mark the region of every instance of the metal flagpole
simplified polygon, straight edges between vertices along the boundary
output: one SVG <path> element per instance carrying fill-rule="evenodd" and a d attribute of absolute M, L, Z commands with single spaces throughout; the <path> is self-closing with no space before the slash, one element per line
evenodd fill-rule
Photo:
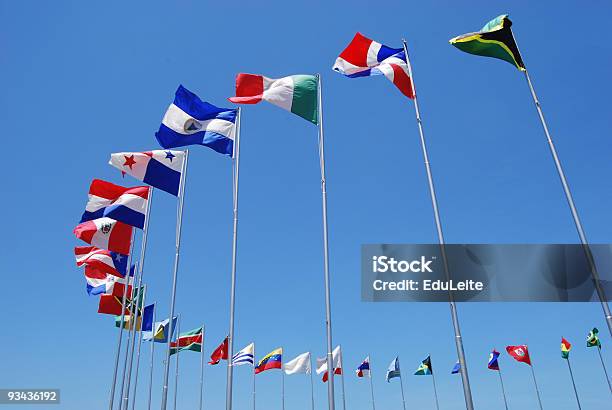
<path fill-rule="evenodd" d="M 177 406 L 177 396 L 179 372 L 179 357 L 180 347 L 179 343 L 180 333 L 180 321 L 181 317 L 179 316 L 177 320 L 177 326 L 176 349 L 176 354 L 175 352 L 176 358 L 175 376 L 174 393 L 174 404 L 173 409 L 176 410 Z"/>
<path fill-rule="evenodd" d="M 256 406 L 256 389 L 255 366 L 255 348 L 254 346 L 253 353 L 253 378 L 252 382 L 253 386 L 252 399 L 253 397 L 253 410 L 255 410 Z"/>
<path fill-rule="evenodd" d="M 122 384 L 120 392 L 119 401 L 119 409 L 123 409 L 124 405 L 124 400 L 125 398 L 124 393 L 126 390 L 126 386 L 127 382 L 126 378 L 128 367 L 132 364 L 128 364 L 130 351 L 133 345 L 133 340 L 132 336 L 135 332 L 134 323 L 135 325 L 134 312 L 134 292 L 138 293 L 138 289 L 140 289 L 141 285 L 141 280 L 142 278 L 140 274 L 137 274 L 137 280 L 135 286 L 132 291 L 131 300 L 129 305 L 130 315 L 130 319 L 128 324 L 128 333 L 126 349 L 125 356 L 124 365 L 122 373 Z"/>
<path fill-rule="evenodd" d="M 369 355 L 368 354 L 369 368 L 369 380 L 371 392 L 372 405 L 372 409 L 375 410 L 374 390 L 373 389 L 372 370 L 371 360 Z"/>
<path fill-rule="evenodd" d="M 342 394 L 343 410 L 346 410 L 345 390 L 345 383 L 344 370 L 341 366 L 341 370 Z M 334 370 L 334 375 L 335 373 L 335 368 Z"/>
<path fill-rule="evenodd" d="M 503 398 L 504 400 L 505 410 L 508 410 L 508 406 L 506 396 L 503 380 L 501 372 L 501 369 L 498 369 L 499 376 L 501 387 Z"/>
<path fill-rule="evenodd" d="M 417 124 L 420 136 L 420 140 L 428 181 L 431 200 L 437 232 L 446 279 L 450 281 L 450 275 L 447 257 L 445 249 L 445 244 L 434 184 L 421 118 L 418 102 L 416 89 L 407 47 L 406 39 L 402 39 L 407 64 L 412 88 L 414 96 L 414 104 Z M 452 292 L 449 290 L 449 303 L 455 337 L 455 343 L 460 365 L 460 370 L 466 406 L 466 410 L 474 410 L 473 402 L 462 338 L 456 304 Z"/>
<path fill-rule="evenodd" d="M 131 405 L 132 410 L 136 409 L 135 408 L 135 405 L 137 393 L 138 380 L 139 376 L 139 370 L 141 350 L 143 336 L 142 327 L 142 323 L 141 325 L 141 330 L 139 331 L 138 344 L 137 354 L 136 367 L 136 372 L 135 376 L 134 387 L 132 397 L 132 407 Z M 144 304 L 144 299 L 143 302 Z"/>
<path fill-rule="evenodd" d="M 325 168 L 324 139 L 323 124 L 322 93 L 322 83 L 320 74 L 317 74 L 318 92 L 318 142 L 320 166 L 321 178 L 322 206 L 324 262 L 325 295 L 326 313 L 327 356 L 328 388 L 328 410 L 335 410 L 335 405 L 333 355 L 331 311 L 330 279 L 329 266 L 328 232 L 327 209 L 327 198 Z"/>
<path fill-rule="evenodd" d="M 145 286 L 142 282 L 142 271 L 139 274 L 139 285 L 136 291 L 136 297 L 132 301 L 132 307 L 133 311 L 131 317 L 133 323 L 130 323 L 131 331 L 131 340 L 130 357 L 128 363 L 128 368 L 127 372 L 125 393 L 122 404 L 119 408 L 126 410 L 128 409 L 129 393 L 130 391 L 132 368 L 134 357 L 136 341 L 136 334 L 138 322 L 141 292 L 144 297 L 144 292 L 140 289 Z"/>
<path fill-rule="evenodd" d="M 199 400 L 199 410 L 202 410 L 203 406 L 203 394 L 204 372 L 204 366 L 205 361 L 204 356 L 204 348 L 205 328 L 205 324 L 202 324 L 202 333 L 201 348 L 200 346 L 201 352 L 201 362 L 200 377 Z"/>
<path fill-rule="evenodd" d="M 311 398 L 311 410 L 314 410 L 314 388 L 313 375 L 312 362 L 312 358 L 310 353 L 309 351 L 309 356 L 310 372 L 309 370 L 310 376 Z"/>
<path fill-rule="evenodd" d="M 238 202 L 240 142 L 241 108 L 237 108 L 236 129 L 235 139 L 233 147 L 233 166 L 232 170 L 233 174 L 233 227 L 231 277 L 230 300 L 230 315 L 229 324 L 228 347 L 227 375 L 226 392 L 226 410 L 232 410 L 233 367 L 232 363 L 233 353 L 234 325 L 235 301 L 236 277 L 237 247 L 238 219 Z"/>
<path fill-rule="evenodd" d="M 138 344 L 136 364 L 136 370 L 134 386 L 134 395 L 131 397 L 132 401 L 132 410 L 135 406 L 135 397 L 137 385 L 138 375 L 138 370 L 140 358 L 140 348 L 142 336 L 142 320 L 143 310 L 146 299 L 146 286 L 143 292 L 143 296 L 141 306 L 140 323 L 140 327 L 138 330 L 138 336 L 133 342 L 132 353 L 132 357 L 134 354 L 134 349 L 136 344 Z M 133 361 L 133 357 L 130 360 L 130 368 L 128 374 L 128 378 L 127 389 L 125 399 L 125 410 L 129 409 L 128 408 L 130 397 L 130 386 L 132 366 L 131 363 Z"/>
<path fill-rule="evenodd" d="M 566 359 L 570 375 L 572 383 L 576 398 L 578 406 L 578 409 L 581 410 L 581 406 L 574 379 L 573 374 L 570 363 L 569 358 L 569 357 Z"/>
<path fill-rule="evenodd" d="M 130 247 L 130 251 L 128 256 L 126 272 L 124 276 L 124 292 L 123 292 L 121 309 L 122 309 L 118 339 L 113 378 L 110 395 L 109 410 L 113 409 L 115 390 L 116 385 L 120 354 L 122 341 L 125 316 L 125 308 L 128 288 L 130 283 L 131 264 L 134 238 L 134 229 L 132 231 Z"/>
<path fill-rule="evenodd" d="M 148 399 L 147 410 L 151 410 L 152 388 L 153 380 L 154 358 L 155 334 L 156 330 L 156 308 L 154 308 L 153 315 L 152 332 L 150 341 L 151 345 L 150 350 L 151 353 L 150 358 L 150 367 L 149 380 Z"/>
<path fill-rule="evenodd" d="M 405 400 L 403 382 L 403 378 L 401 374 L 401 368 L 400 371 L 400 376 L 399 374 L 400 382 L 401 394 L 402 398 L 403 410 L 406 410 Z M 399 357 L 397 360 L 398 360 L 399 363 Z"/>
<path fill-rule="evenodd" d="M 173 277 L 169 319 L 167 343 L 166 348 L 166 359 L 164 367 L 164 378 L 162 396 L 161 409 L 166 410 L 167 405 L 168 387 L 169 368 L 170 348 L 170 344 L 174 323 L 173 323 L 176 295 L 177 281 L 180 253 L 180 246 L 182 223 L 183 208 L 185 192 L 185 185 L 189 150 L 185 150 L 185 156 L 181 172 L 181 179 L 180 181 L 177 205 L 177 220 L 175 246 L 175 257 L 173 271 Z"/>
<path fill-rule="evenodd" d="M 540 396 L 539 390 L 536 379 L 535 374 L 533 367 L 533 364 L 530 365 L 530 366 L 533 379 L 535 388 L 536 390 L 539 406 L 540 410 L 542 410 L 543 409 Z"/>
<path fill-rule="evenodd" d="M 432 379 L 434 392 L 435 401 L 436 405 L 436 409 L 439 410 L 439 403 L 438 399 L 437 390 L 435 379 L 435 376 L 433 370 L 431 370 Z M 431 355 L 430 357 L 430 363 L 431 361 Z"/>
<path fill-rule="evenodd" d="M 605 376 L 609 386 L 609 388 L 612 394 L 612 385 L 608 376 L 607 370 L 601 353 L 601 347 L 599 346 L 598 345 L 597 349 L 601 363 L 602 363 L 602 367 L 604 371 Z"/>
<path fill-rule="evenodd" d="M 284 371 L 281 367 L 281 394 L 282 410 L 285 410 L 285 406 L 284 387 Z"/>

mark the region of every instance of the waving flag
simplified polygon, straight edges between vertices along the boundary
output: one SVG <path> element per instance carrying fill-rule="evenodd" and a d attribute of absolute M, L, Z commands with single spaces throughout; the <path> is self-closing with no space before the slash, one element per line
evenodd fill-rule
<path fill-rule="evenodd" d="M 214 350 L 210 357 L 211 361 L 208 363 L 211 365 L 217 365 L 222 360 L 228 360 L 228 337 L 226 337 L 222 343 Z"/>
<path fill-rule="evenodd" d="M 127 174 L 156 188 L 158 188 L 175 196 L 178 196 L 181 174 L 185 155 L 184 151 L 156 150 L 147 152 L 124 152 L 111 154 L 109 164 Z"/>
<path fill-rule="evenodd" d="M 282 369 L 282 348 L 278 348 L 269 353 L 260 360 L 255 368 L 255 374 L 258 374 L 264 371 L 272 369 Z"/>
<path fill-rule="evenodd" d="M 315 124 L 318 124 L 318 116 L 317 112 L 318 104 L 318 98 L 317 94 L 318 86 L 318 82 L 316 77 L 312 75 L 294 75 L 277 79 L 273 79 L 259 75 L 240 73 L 236 79 L 236 96 L 228 99 L 232 102 L 240 104 L 256 104 L 262 101 L 267 101 L 281 108 L 291 112 Z"/>
<path fill-rule="evenodd" d="M 96 247 L 119 253 L 125 255 L 129 254 L 131 241 L 132 230 L 132 226 L 123 223 L 106 217 L 104 217 L 78 224 L 73 231 L 76 237 Z"/>
<path fill-rule="evenodd" d="M 101 272 L 120 277 L 124 277 L 127 267 L 127 256 L 119 253 L 110 251 L 105 249 L 101 249 L 93 246 L 85 246 L 83 247 L 75 247 L 74 250 L 77 266 L 89 266 Z"/>
<path fill-rule="evenodd" d="M 587 347 L 596 347 L 601 348 L 601 343 L 599 338 L 598 335 L 599 332 L 597 328 L 593 328 L 589 333 L 587 337 Z"/>
<path fill-rule="evenodd" d="M 201 327 L 187 332 L 181 333 L 178 337 L 176 341 L 170 343 L 170 355 L 183 351 L 188 350 L 197 352 L 201 352 L 203 341 L 203 328 Z"/>
<path fill-rule="evenodd" d="M 162 320 L 164 321 L 154 323 L 153 327 L 155 330 L 154 332 L 148 331 L 143 331 L 143 340 L 149 340 L 153 339 L 155 343 L 168 343 L 169 323 L 170 323 L 169 319 Z M 173 320 L 172 332 L 174 333 L 176 327 L 177 319 L 176 315 Z"/>
<path fill-rule="evenodd" d="M 105 273 L 89 266 L 85 266 L 84 274 L 86 281 L 86 288 L 88 295 L 92 296 L 101 295 L 108 295 L 113 293 L 114 284 L 120 279 L 116 276 Z"/>
<path fill-rule="evenodd" d="M 356 372 L 357 377 L 371 377 L 370 368 L 369 356 L 364 359 L 364 361 L 357 367 Z"/>
<path fill-rule="evenodd" d="M 368 76 L 383 75 L 389 80 L 407 97 L 413 99 L 414 95 L 405 54 L 403 48 L 391 48 L 369 39 L 358 32 L 351 42 L 336 60 L 333 70 L 351 78 Z"/>
<path fill-rule="evenodd" d="M 458 360 L 451 371 L 451 374 L 455 374 L 459 373 L 461 368 L 460 363 Z"/>
<path fill-rule="evenodd" d="M 337 346 L 332 352 L 332 363 L 334 368 L 333 373 L 337 375 L 342 375 L 342 358 L 341 347 Z M 327 362 L 327 358 L 325 357 L 323 358 L 317 358 L 317 366 L 316 373 L 319 374 L 323 373 L 322 380 L 323 382 L 327 382 L 329 377 L 328 372 Z"/>
<path fill-rule="evenodd" d="M 237 366 L 247 364 L 254 365 L 254 343 L 252 343 L 247 346 L 235 354 L 232 359 L 232 365 Z"/>
<path fill-rule="evenodd" d="M 499 368 L 498 359 L 500 355 L 501 354 L 494 349 L 490 354 L 488 363 L 487 367 L 491 370 L 495 370 L 499 371 Z"/>
<path fill-rule="evenodd" d="M 401 378 L 401 374 L 399 358 L 400 357 L 396 357 L 390 364 L 387 371 L 386 376 L 386 382 L 390 382 L 391 379 L 399 377 Z"/>
<path fill-rule="evenodd" d="M 144 333 L 145 332 L 152 332 L 154 323 L 153 324 L 154 316 L 155 304 L 152 304 L 145 306 L 143 310 L 141 331 Z"/>
<path fill-rule="evenodd" d="M 180 85 L 175 94 L 174 102 L 170 105 L 165 114 L 156 137 L 161 146 L 166 149 L 196 144 L 207 146 L 218 152 L 229 156 L 233 156 L 233 146 L 237 109 L 220 108 L 203 101 L 196 95 Z"/>
<path fill-rule="evenodd" d="M 284 364 L 283 368 L 286 375 L 301 374 L 311 374 L 311 356 L 310 352 L 306 352 L 299 355 L 295 358 L 288 362 Z"/>
<path fill-rule="evenodd" d="M 506 346 L 507 353 L 513 357 L 517 361 L 525 363 L 531 366 L 531 363 L 527 345 L 520 345 L 516 346 Z"/>
<path fill-rule="evenodd" d="M 414 374 L 417 375 L 429 375 L 433 374 L 433 370 L 430 356 L 429 356 L 424 360 L 423 360 L 417 369 Z"/>
<path fill-rule="evenodd" d="M 563 359 L 567 359 L 569 358 L 569 354 L 572 347 L 571 343 L 566 340 L 567 339 L 562 338 L 561 343 L 561 354 Z"/>
<path fill-rule="evenodd" d="M 94 179 L 90 186 L 89 193 L 89 199 L 80 223 L 104 217 L 108 217 L 132 226 L 143 229 L 150 188 L 145 186 L 129 188 L 122 187 L 99 179 Z"/>

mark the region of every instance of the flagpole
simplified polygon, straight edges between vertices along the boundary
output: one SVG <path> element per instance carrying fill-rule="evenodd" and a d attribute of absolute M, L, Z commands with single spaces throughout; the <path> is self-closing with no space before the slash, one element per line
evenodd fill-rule
<path fill-rule="evenodd" d="M 180 314 L 177 320 L 177 325 L 176 348 L 176 362 L 175 373 L 174 396 L 174 404 L 173 409 L 176 410 L 177 406 L 177 397 L 179 370 L 179 357 L 180 347 L 179 343 L 180 333 L 180 323 L 181 319 Z"/>
<path fill-rule="evenodd" d="M 129 255 L 128 254 L 127 267 L 124 276 L 124 290 L 122 298 L 120 327 L 119 331 L 116 356 L 110 395 L 109 410 L 113 410 L 114 399 L 120 355 L 122 341 L 125 316 L 125 308 L 128 288 L 130 283 L 131 264 L 134 238 L 134 230 L 132 230 Z"/>
<path fill-rule="evenodd" d="M 311 397 L 311 410 L 314 410 L 314 386 L 313 377 L 312 358 L 310 352 L 309 352 L 310 376 Z"/>
<path fill-rule="evenodd" d="M 543 409 L 541 401 L 539 389 L 537 383 L 533 366 L 533 364 L 530 364 L 531 371 L 537 395 L 539 406 L 540 410 L 544 410 Z"/>
<path fill-rule="evenodd" d="M 375 410 L 374 392 L 373 388 L 372 373 L 372 367 L 370 355 L 368 353 L 369 369 L 369 380 L 371 392 L 372 405 L 372 409 Z"/>
<path fill-rule="evenodd" d="M 228 356 L 227 373 L 226 396 L 226 410 L 232 410 L 233 367 L 232 363 L 233 355 L 234 323 L 235 307 L 236 274 L 238 227 L 238 216 L 239 170 L 240 150 L 241 108 L 237 108 L 236 129 L 235 140 L 233 146 L 233 166 L 232 170 L 233 174 L 233 224 L 231 276 L 230 301 L 229 336 L 228 337 Z"/>
<path fill-rule="evenodd" d="M 573 387 L 577 402 L 578 408 L 580 410 L 581 410 L 581 406 L 578 395 L 577 390 L 574 379 L 572 369 L 570 364 L 569 357 L 566 358 L 566 359 L 570 375 Z"/>
<path fill-rule="evenodd" d="M 284 387 L 284 371 L 281 366 L 281 394 L 282 410 L 285 410 L 285 406 Z"/>
<path fill-rule="evenodd" d="M 346 410 L 345 390 L 345 384 L 344 369 L 341 369 L 341 374 L 342 390 L 342 394 L 343 410 Z M 335 368 L 334 371 L 335 373 Z"/>
<path fill-rule="evenodd" d="M 400 381 L 401 394 L 402 398 L 403 410 L 406 410 L 405 400 L 403 382 L 403 378 L 401 374 L 401 369 L 400 372 L 400 377 L 399 375 Z"/>
<path fill-rule="evenodd" d="M 255 374 L 256 376 L 255 369 L 255 346 L 254 344 L 253 353 L 253 381 L 252 379 L 253 389 L 252 395 L 253 401 L 253 410 L 255 410 L 256 406 L 256 381 Z"/>
<path fill-rule="evenodd" d="M 134 385 L 134 390 L 133 394 L 131 398 L 132 402 L 132 410 L 136 409 L 135 408 L 135 403 L 136 393 L 138 378 L 138 374 L 140 358 L 140 354 L 142 337 L 142 321 L 144 312 L 142 309 L 144 309 L 146 298 L 146 292 L 147 290 L 145 286 L 145 289 L 143 293 L 143 297 L 141 305 L 142 306 L 141 313 L 141 321 L 140 328 L 138 331 L 138 336 L 137 341 L 138 345 L 136 363 L 136 371 Z M 128 378 L 128 390 L 126 394 L 127 399 L 125 405 L 125 410 L 129 409 L 128 408 L 130 397 L 130 385 L 129 381 L 131 380 L 131 366 Z"/>
<path fill-rule="evenodd" d="M 317 74 L 318 90 L 318 142 L 320 166 L 321 178 L 322 206 L 323 233 L 324 267 L 325 293 L 326 315 L 327 353 L 328 389 L 328 410 L 335 410 L 334 376 L 332 332 L 331 311 L 331 297 L 329 265 L 328 231 L 327 208 L 327 198 L 325 168 L 324 139 L 323 124 L 322 93 L 322 83 L 320 74 Z"/>
<path fill-rule="evenodd" d="M 505 410 L 508 410 L 508 407 L 506 395 L 503 381 L 501 372 L 501 368 L 498 368 L 499 377 L 501 386 L 504 403 L 505 406 Z"/>
<path fill-rule="evenodd" d="M 608 383 L 609 388 L 612 394 L 612 385 L 608 376 L 608 374 L 601 352 L 601 347 L 597 345 L 597 349 L 602 366 L 606 379 Z"/>
<path fill-rule="evenodd" d="M 150 359 L 150 369 L 149 380 L 148 399 L 147 410 L 151 410 L 152 390 L 153 380 L 154 358 L 154 351 L 156 327 L 156 307 L 154 307 L 153 313 L 153 317 L 152 332 L 150 341 L 151 345 L 150 352 L 151 352 Z"/>
<path fill-rule="evenodd" d="M 205 328 L 205 324 L 202 324 L 202 329 L 201 352 L 201 362 L 200 377 L 199 400 L 199 410 L 202 410 L 203 406 L 203 394 L 204 372 L 204 361 L 205 363 L 204 354 L 204 346 Z"/>
<path fill-rule="evenodd" d="M 436 405 L 436 409 L 439 410 L 439 402 L 438 400 L 437 389 L 435 380 L 435 376 L 432 368 L 431 370 L 430 368 L 431 372 L 433 385 L 435 401 Z M 431 355 L 429 355 L 430 359 L 430 364 L 431 362 Z"/>
<path fill-rule="evenodd" d="M 128 409 L 129 396 L 131 381 L 132 368 L 134 356 L 136 340 L 136 334 L 138 321 L 140 300 L 143 285 L 142 280 L 143 273 L 142 270 L 139 274 L 139 284 L 136 290 L 136 297 L 132 301 L 132 310 L 130 328 L 131 326 L 131 336 L 130 357 L 128 362 L 127 376 L 125 382 L 126 385 L 125 392 L 120 408 L 126 410 Z M 138 266 L 140 267 L 140 262 Z"/>
<path fill-rule="evenodd" d="M 140 288 L 141 282 L 141 277 L 135 273 L 136 278 L 137 277 L 135 285 L 132 289 L 131 299 L 128 310 L 130 311 L 130 320 L 128 324 L 128 329 L 127 342 L 125 354 L 124 364 L 122 372 L 122 383 L 120 391 L 119 400 L 119 404 L 118 408 L 123 410 L 123 404 L 124 394 L 126 382 L 126 374 L 128 366 L 128 361 L 130 349 L 132 344 L 132 340 L 131 336 L 133 328 L 134 320 L 134 311 L 133 307 L 134 303 L 134 292 Z"/>
<path fill-rule="evenodd" d="M 437 200 L 432 173 L 424 134 L 412 69 L 408 52 L 406 39 L 402 39 L 409 75 L 414 96 L 414 104 L 417 124 L 420 136 L 421 147 L 425 165 L 428 181 L 431 200 L 441 253 L 446 279 L 450 281 L 450 276 L 447 257 L 445 249 L 445 242 L 438 207 Z M 460 365 L 460 370 L 466 406 L 466 410 L 474 410 L 473 402 L 462 338 L 456 304 L 454 300 L 453 292 L 449 291 L 449 303 L 455 337 L 455 343 Z"/>
<path fill-rule="evenodd" d="M 189 150 L 185 150 L 185 156 L 181 172 L 181 176 L 177 204 L 177 219 L 175 245 L 175 255 L 173 271 L 172 291 L 171 295 L 170 312 L 166 350 L 166 359 L 164 367 L 164 377 L 162 395 L 161 409 L 166 410 L 167 405 L 170 353 L 170 343 L 173 332 L 174 320 L 173 322 L 176 297 L 177 279 L 179 263 L 183 208 L 184 203 L 186 175 Z"/>

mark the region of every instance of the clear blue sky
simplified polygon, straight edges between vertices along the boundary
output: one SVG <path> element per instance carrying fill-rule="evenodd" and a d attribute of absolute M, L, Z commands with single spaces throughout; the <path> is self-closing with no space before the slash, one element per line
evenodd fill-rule
<path fill-rule="evenodd" d="M 212 103 L 229 106 L 236 72 L 253 72 L 275 77 L 301 73 L 323 73 L 327 147 L 334 342 L 343 344 L 348 408 L 369 409 L 367 381 L 355 379 L 353 370 L 367 354 L 371 354 L 378 408 L 401 409 L 399 385 L 384 382 L 384 370 L 395 355 L 401 355 L 408 408 L 432 409 L 434 405 L 430 378 L 410 376 L 421 360 L 431 353 L 443 410 L 464 409 L 459 376 L 450 374 L 456 356 L 447 304 L 361 304 L 359 248 L 362 243 L 429 243 L 436 238 L 412 105 L 385 78 L 348 79 L 330 71 L 335 58 L 357 31 L 396 48 L 404 36 L 409 42 L 447 241 L 455 243 L 573 243 L 578 239 L 523 76 L 508 63 L 463 54 L 448 44 L 449 37 L 475 30 L 500 13 L 510 12 L 519 45 L 538 91 L 591 242 L 612 243 L 610 74 L 612 50 L 605 21 L 612 11 L 609 3 L 498 1 L 458 2 L 280 2 L 205 2 L 185 1 L 119 2 L 0 2 L 0 110 L 3 120 L 3 233 L 0 237 L 4 287 L 0 387 L 61 387 L 64 409 L 103 408 L 107 404 L 116 340 L 112 317 L 97 314 L 97 300 L 85 294 L 83 277 L 75 266 L 71 248 L 79 243 L 70 233 L 84 208 L 89 182 L 95 177 L 129 185 L 138 183 L 107 165 L 110 152 L 156 149 L 154 134 L 178 84 L 182 84 Z M 287 359 L 308 350 L 321 357 L 325 349 L 320 192 L 315 126 L 269 104 L 244 109 L 240 206 L 236 347 L 255 341 L 258 356 L 282 345 Z M 485 368 L 490 349 L 528 342 L 546 409 L 575 409 L 567 367 L 559 352 L 561 335 L 574 343 L 571 359 L 584 408 L 604 408 L 610 397 L 595 350 L 584 348 L 585 333 L 594 326 L 600 327 L 607 365 L 612 371 L 612 345 L 599 304 L 463 304 L 459 308 L 476 409 L 502 408 L 498 376 Z M 231 245 L 231 161 L 204 147 L 195 147 L 190 158 L 177 308 L 189 329 L 207 323 L 205 347 L 208 354 L 227 333 Z M 167 315 L 173 258 L 175 199 L 159 191 L 153 206 L 146 272 L 150 295 Z M 500 360 L 512 409 L 533 409 L 537 406 L 528 366 L 513 361 L 505 353 Z M 182 354 L 179 408 L 193 408 L 197 405 L 198 355 Z M 280 373 L 271 371 L 258 376 L 258 408 L 280 409 Z M 223 408 L 226 367 L 206 368 L 205 406 Z M 286 378 L 287 409 L 309 409 L 307 377 L 293 376 Z M 249 409 L 251 375 L 246 367 L 236 369 L 235 409 Z M 316 408 L 326 407 L 325 385 L 316 383 Z M 154 398 L 159 400 L 162 357 L 157 356 Z"/>

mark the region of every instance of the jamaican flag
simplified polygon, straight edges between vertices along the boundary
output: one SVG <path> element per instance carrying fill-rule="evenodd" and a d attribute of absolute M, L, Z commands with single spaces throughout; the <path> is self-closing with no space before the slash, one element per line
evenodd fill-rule
<path fill-rule="evenodd" d="M 419 366 L 414 374 L 417 375 L 431 375 L 433 372 L 433 368 L 432 368 L 430 356 L 428 356 Z"/>
<path fill-rule="evenodd" d="M 599 339 L 598 334 L 599 332 L 597 328 L 593 328 L 589 333 L 587 337 L 587 347 L 595 347 L 601 348 L 601 343 Z"/>
<path fill-rule="evenodd" d="M 506 61 L 516 66 L 519 70 L 524 71 L 525 67 L 521 57 L 513 35 L 511 29 L 512 22 L 507 15 L 501 15 L 486 24 L 479 32 L 470 33 L 458 36 L 450 40 L 451 44 L 462 51 L 473 54 L 501 59 Z"/>

